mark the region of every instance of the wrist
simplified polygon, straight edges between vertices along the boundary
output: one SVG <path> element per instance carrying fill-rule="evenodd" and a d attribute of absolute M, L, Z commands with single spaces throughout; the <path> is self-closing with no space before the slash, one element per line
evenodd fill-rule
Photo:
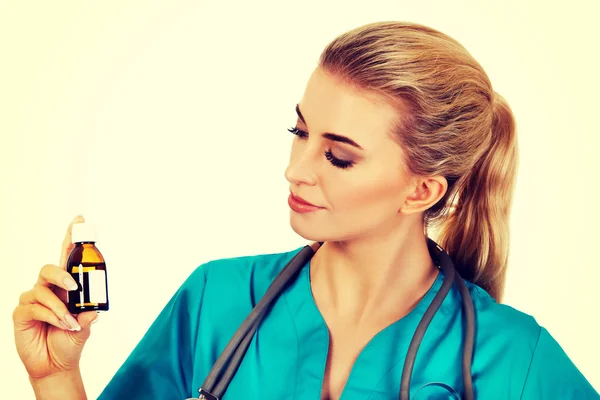
<path fill-rule="evenodd" d="M 57 372 L 42 378 L 29 378 L 31 384 L 37 400 L 52 400 L 56 399 L 65 400 L 87 400 L 80 370 L 74 370 Z"/>

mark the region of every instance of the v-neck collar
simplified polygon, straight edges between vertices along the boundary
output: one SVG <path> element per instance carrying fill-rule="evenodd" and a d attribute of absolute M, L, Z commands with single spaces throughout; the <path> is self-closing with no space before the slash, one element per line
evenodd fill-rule
<path fill-rule="evenodd" d="M 366 344 L 355 361 L 339 400 L 367 399 L 373 391 L 378 390 L 378 383 L 400 362 L 400 371 L 409 345 L 417 326 L 429 305 L 440 288 L 444 277 L 443 271 L 440 270 L 433 284 L 414 308 L 406 315 L 380 331 Z M 329 346 L 329 332 L 325 321 L 317 306 L 311 289 L 309 260 L 301 269 L 297 278 L 284 293 L 285 298 L 293 318 L 298 337 L 298 361 L 295 399 L 312 398 L 321 394 Z M 457 300 L 452 290 L 442 304 L 427 331 L 438 329 L 441 321 Z M 399 385 L 400 375 L 396 379 Z"/>

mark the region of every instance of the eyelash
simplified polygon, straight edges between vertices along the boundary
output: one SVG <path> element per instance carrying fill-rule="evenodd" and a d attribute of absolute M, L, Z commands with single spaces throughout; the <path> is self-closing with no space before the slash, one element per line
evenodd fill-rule
<path fill-rule="evenodd" d="M 354 164 L 354 162 L 339 159 L 333 156 L 330 148 L 329 150 L 325 151 L 324 154 L 327 160 L 333 165 L 338 168 L 343 169 L 351 168 Z M 307 132 L 300 130 L 296 127 L 288 128 L 288 131 L 295 135 L 299 136 L 301 138 L 305 138 L 309 135 Z"/>

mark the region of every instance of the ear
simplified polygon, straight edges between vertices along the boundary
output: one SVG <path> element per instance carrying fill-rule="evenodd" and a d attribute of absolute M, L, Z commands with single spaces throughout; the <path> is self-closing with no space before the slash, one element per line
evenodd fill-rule
<path fill-rule="evenodd" d="M 415 178 L 410 187 L 409 193 L 405 199 L 404 203 L 399 210 L 399 212 L 407 215 L 425 211 L 434 205 L 443 197 L 447 190 L 448 186 L 447 180 L 442 176 L 433 176 L 431 177 L 425 177 Z"/>

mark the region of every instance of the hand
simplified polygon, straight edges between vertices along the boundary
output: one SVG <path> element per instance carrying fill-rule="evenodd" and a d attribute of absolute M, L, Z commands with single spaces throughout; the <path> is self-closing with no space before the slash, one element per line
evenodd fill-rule
<path fill-rule="evenodd" d="M 84 222 L 84 217 L 78 216 L 69 225 L 62 246 L 59 266 L 48 264 L 41 268 L 37 282 L 32 289 L 21 294 L 18 305 L 13 312 L 14 332 L 17 351 L 31 379 L 41 379 L 58 372 L 67 372 L 79 369 L 79 361 L 83 347 L 90 334 L 90 324 L 99 316 L 95 311 L 80 313 L 75 317 L 70 314 L 66 306 L 67 300 L 67 289 L 76 290 L 77 285 L 66 269 L 67 259 L 74 246 L 71 242 L 71 230 L 74 223 Z"/>

